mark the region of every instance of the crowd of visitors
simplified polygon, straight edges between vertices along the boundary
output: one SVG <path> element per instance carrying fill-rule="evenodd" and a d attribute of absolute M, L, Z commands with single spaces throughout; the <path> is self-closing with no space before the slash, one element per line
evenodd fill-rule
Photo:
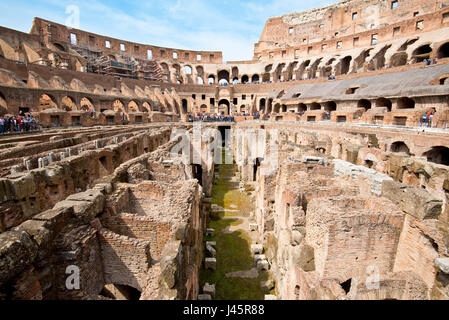
<path fill-rule="evenodd" d="M 434 112 L 425 112 L 422 118 L 422 122 L 420 124 L 421 127 L 425 127 L 432 128 L 432 123 L 434 115 Z"/>
<path fill-rule="evenodd" d="M 0 116 L 0 134 L 5 134 L 17 132 L 26 132 L 40 130 L 39 121 L 33 117 L 31 113 L 26 113 L 21 112 L 18 116 Z"/>
<path fill-rule="evenodd" d="M 235 121 L 234 116 L 228 116 L 213 114 L 214 115 L 204 114 L 197 113 L 199 114 L 189 114 L 189 122 L 233 122 Z"/>

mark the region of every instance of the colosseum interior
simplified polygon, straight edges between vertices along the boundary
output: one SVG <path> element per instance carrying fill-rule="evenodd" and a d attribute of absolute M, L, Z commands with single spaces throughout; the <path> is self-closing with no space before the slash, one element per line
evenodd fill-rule
<path fill-rule="evenodd" d="M 41 124 L 41 131 L 0 135 L 0 300 L 426 300 L 449 300 L 449 0 L 345 0 L 326 7 L 270 18 L 265 25 L 251 61 L 223 61 L 222 52 L 189 51 L 134 43 L 67 27 L 36 17 L 28 34 L 0 26 L 0 116 L 31 113 Z M 195 121 L 198 115 L 220 115 L 228 121 Z M 432 114 L 432 121 L 423 122 L 423 114 Z"/>

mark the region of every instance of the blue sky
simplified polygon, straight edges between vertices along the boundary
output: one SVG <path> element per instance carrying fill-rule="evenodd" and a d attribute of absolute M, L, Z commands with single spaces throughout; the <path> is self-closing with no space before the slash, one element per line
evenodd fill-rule
<path fill-rule="evenodd" d="M 60 23 L 65 24 L 69 16 L 66 12 L 68 6 L 74 5 L 79 8 L 80 16 L 80 29 L 120 39 L 154 45 L 182 49 L 223 51 L 224 61 L 237 60 L 250 60 L 253 55 L 253 47 L 259 38 L 265 23 L 268 18 L 296 11 L 300 11 L 315 7 L 319 7 L 338 1 L 326 0 L 269 0 L 265 1 L 251 0 L 244 1 L 230 0 L 226 1 L 204 0 L 130 0 L 126 1 L 106 0 L 73 1 L 57 0 L 0 0 L 0 25 L 25 32 L 30 32 L 33 17 L 39 17 Z"/>

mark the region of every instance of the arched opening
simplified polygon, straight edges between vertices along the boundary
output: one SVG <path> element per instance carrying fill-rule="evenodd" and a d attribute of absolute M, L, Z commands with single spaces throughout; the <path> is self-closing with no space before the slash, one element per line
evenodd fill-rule
<path fill-rule="evenodd" d="M 391 100 L 384 98 L 378 98 L 376 101 L 376 106 L 377 108 L 381 108 L 383 107 L 387 108 L 388 112 L 391 112 L 392 108 L 392 104 Z"/>
<path fill-rule="evenodd" d="M 414 50 L 412 56 L 414 59 L 416 63 L 422 62 L 426 59 L 429 59 L 432 52 L 432 49 L 429 44 L 428 44 L 421 46 Z"/>
<path fill-rule="evenodd" d="M 264 98 L 260 100 L 259 105 L 259 111 L 264 111 L 266 107 L 266 99 Z"/>
<path fill-rule="evenodd" d="M 183 114 L 187 114 L 188 112 L 188 101 L 185 99 L 183 99 L 182 102 L 182 106 Z"/>
<path fill-rule="evenodd" d="M 449 148 L 442 146 L 438 146 L 434 147 L 430 150 L 423 154 L 425 158 L 426 156 L 427 160 L 427 161 L 438 164 L 449 166 Z"/>
<path fill-rule="evenodd" d="M 53 44 L 57 50 L 64 52 L 66 52 L 66 49 L 61 44 L 57 43 L 53 43 Z"/>
<path fill-rule="evenodd" d="M 226 70 L 222 70 L 218 72 L 218 78 L 219 84 L 229 84 L 229 82 L 230 76 L 228 71 Z"/>
<path fill-rule="evenodd" d="M 184 67 L 186 75 L 192 75 L 192 68 L 190 66 L 186 66 Z"/>
<path fill-rule="evenodd" d="M 340 75 L 345 75 L 349 73 L 350 66 L 352 59 L 352 57 L 351 56 L 347 56 L 341 60 Z"/>
<path fill-rule="evenodd" d="M 335 101 L 330 101 L 325 103 L 324 110 L 329 113 L 337 110 L 337 105 Z"/>
<path fill-rule="evenodd" d="M 197 79 L 197 83 L 201 85 L 205 84 L 204 83 L 204 81 L 202 77 L 198 76 Z"/>
<path fill-rule="evenodd" d="M 215 76 L 211 75 L 208 77 L 208 84 L 210 85 L 215 84 Z"/>
<path fill-rule="evenodd" d="M 7 110 L 8 110 L 5 96 L 0 92 L 0 116 L 4 116 L 7 112 Z"/>
<path fill-rule="evenodd" d="M 268 73 L 272 71 L 273 66 L 271 63 L 269 66 L 268 64 L 265 68 L 265 72 Z"/>
<path fill-rule="evenodd" d="M 201 76 L 202 75 L 204 74 L 204 68 L 201 66 L 197 66 L 197 68 L 196 66 L 197 74 Z"/>
<path fill-rule="evenodd" d="M 273 110 L 273 99 L 271 98 L 269 99 L 268 100 L 267 109 L 267 113 L 270 114 Z"/>
<path fill-rule="evenodd" d="M 256 83 L 259 82 L 259 75 L 256 74 L 252 76 L 252 81 L 251 79 L 252 83 Z"/>
<path fill-rule="evenodd" d="M 402 141 L 398 141 L 393 143 L 390 148 L 390 151 L 396 153 L 401 153 L 410 156 L 410 150 L 408 146 L 403 142 Z"/>
<path fill-rule="evenodd" d="M 288 75 L 287 80 L 296 80 L 296 73 L 295 75 L 294 71 L 298 66 L 299 61 L 295 61 L 291 63 L 290 64 L 288 68 Z"/>
<path fill-rule="evenodd" d="M 77 109 L 76 106 L 76 104 L 73 98 L 69 97 L 70 96 L 66 96 L 62 98 L 61 103 L 61 109 L 65 111 L 72 111 Z"/>
<path fill-rule="evenodd" d="M 321 110 L 321 104 L 314 102 L 316 103 L 312 103 L 310 107 L 310 110 L 314 111 L 315 110 Z"/>
<path fill-rule="evenodd" d="M 385 58 L 386 52 L 390 49 L 392 45 L 391 44 L 387 44 L 389 45 L 384 46 L 371 60 L 368 65 L 368 70 L 377 70 L 381 69 L 385 67 L 385 63 L 386 59 Z"/>
<path fill-rule="evenodd" d="M 357 106 L 359 107 L 357 108 L 364 108 L 366 111 L 371 109 L 372 107 L 372 105 L 370 101 L 365 99 L 363 99 L 359 101 Z"/>
<path fill-rule="evenodd" d="M 414 109 L 415 107 L 415 102 L 414 100 L 407 97 L 403 97 L 398 100 L 397 107 L 399 109 Z"/>
<path fill-rule="evenodd" d="M 135 301 L 140 300 L 141 295 L 140 291 L 132 287 L 125 285 L 114 284 L 110 285 L 106 285 L 103 289 L 100 294 L 101 295 L 107 298 L 115 300 L 124 300 Z"/>
<path fill-rule="evenodd" d="M 265 82 L 270 82 L 271 78 L 270 73 L 265 73 L 264 75 L 263 73 L 262 81 Z"/>
<path fill-rule="evenodd" d="M 278 103 L 276 103 L 273 109 L 273 113 L 277 113 L 276 114 L 280 113 L 281 109 L 281 105 Z"/>
<path fill-rule="evenodd" d="M 235 85 L 239 84 L 239 79 L 236 77 L 235 77 L 232 82 L 234 85 Z"/>
<path fill-rule="evenodd" d="M 311 62 L 310 60 L 306 60 L 306 61 L 302 63 L 297 74 L 297 79 L 300 80 L 304 79 L 304 73 L 305 69 L 309 66 Z"/>
<path fill-rule="evenodd" d="M 391 58 L 391 66 L 393 67 L 397 67 L 406 65 L 408 60 L 408 54 L 404 51 L 402 52 L 398 52 L 394 54 L 393 55 Z"/>
<path fill-rule="evenodd" d="M 128 105 L 128 110 L 129 114 L 131 112 L 139 112 L 139 108 L 137 103 L 134 101 L 130 101 Z"/>
<path fill-rule="evenodd" d="M 444 58 L 448 58 L 449 56 L 449 42 L 448 42 L 444 44 L 439 48 L 437 57 L 440 59 Z"/>
<path fill-rule="evenodd" d="M 302 103 L 301 102 L 298 106 L 298 112 L 302 114 L 307 111 L 307 107 L 306 104 Z"/>
<path fill-rule="evenodd" d="M 230 113 L 230 102 L 226 99 L 221 99 L 218 104 L 219 112 L 223 115 L 229 115 Z"/>
<path fill-rule="evenodd" d="M 281 63 L 281 65 L 280 63 L 276 69 L 275 73 L 274 78 L 275 81 L 279 81 L 282 80 L 282 72 L 285 67 L 285 63 Z"/>
<path fill-rule="evenodd" d="M 150 113 L 151 111 L 151 105 L 147 102 L 143 102 L 142 107 L 144 113 Z"/>
<path fill-rule="evenodd" d="M 287 106 L 286 105 L 282 105 L 281 109 L 282 111 L 282 113 L 286 113 L 287 111 Z"/>
<path fill-rule="evenodd" d="M 90 111 L 94 110 L 95 112 L 95 108 L 92 101 L 88 98 L 87 97 L 83 97 L 81 100 L 80 105 L 80 109 L 84 111 Z"/>
<path fill-rule="evenodd" d="M 408 40 L 402 45 L 401 46 L 398 50 L 399 51 L 406 51 L 409 46 L 415 43 L 415 42 L 419 40 L 418 36 L 417 38 L 410 39 Z"/>
<path fill-rule="evenodd" d="M 245 84 L 249 82 L 249 78 L 248 75 L 244 75 L 244 77 L 243 75 L 241 81 L 244 85 Z"/>
<path fill-rule="evenodd" d="M 164 82 L 169 82 L 171 80 L 170 77 L 170 73 L 168 65 L 165 63 L 161 63 L 162 74 L 162 78 Z"/>
<path fill-rule="evenodd" d="M 50 109 L 58 109 L 58 107 L 56 103 L 54 98 L 47 94 L 44 94 L 40 97 L 39 102 L 39 110 L 42 111 Z"/>
<path fill-rule="evenodd" d="M 122 113 L 126 114 L 126 109 L 125 111 L 124 104 L 119 100 L 115 100 L 113 103 L 113 110 L 116 112 Z"/>
<path fill-rule="evenodd" d="M 239 75 L 239 71 L 238 67 L 233 67 L 232 70 L 232 78 L 237 78 L 238 80 Z"/>

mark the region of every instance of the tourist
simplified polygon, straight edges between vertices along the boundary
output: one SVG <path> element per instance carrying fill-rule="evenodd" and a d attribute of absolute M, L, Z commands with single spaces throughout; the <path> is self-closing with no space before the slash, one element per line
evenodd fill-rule
<path fill-rule="evenodd" d="M 424 113 L 423 117 L 422 118 L 422 125 L 425 126 L 426 126 L 427 120 L 427 113 Z"/>
<path fill-rule="evenodd" d="M 0 116 L 0 134 L 3 134 L 4 132 L 4 123 L 5 121 L 3 116 Z"/>

